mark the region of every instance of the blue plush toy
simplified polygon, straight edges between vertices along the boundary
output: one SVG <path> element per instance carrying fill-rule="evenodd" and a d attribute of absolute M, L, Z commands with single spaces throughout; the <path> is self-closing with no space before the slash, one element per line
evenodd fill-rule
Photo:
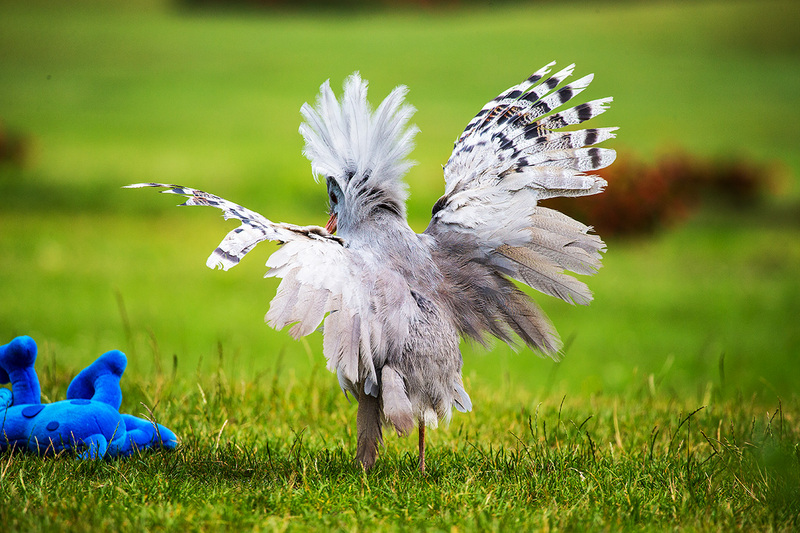
<path fill-rule="evenodd" d="M 67 400 L 41 405 L 39 380 L 33 366 L 38 352 L 34 340 L 27 336 L 21 336 L 0 347 L 0 384 L 11 383 L 12 389 L 0 388 L 0 451 L 10 448 L 24 448 L 37 453 L 53 454 L 68 449 L 75 450 L 80 458 L 100 458 L 106 456 L 128 455 L 139 449 L 161 446 L 169 449 L 177 447 L 177 439 L 172 431 L 159 424 L 118 412 L 122 398 L 120 379 L 127 365 L 126 355 L 116 350 L 105 353 L 73 379 L 67 390 Z"/>

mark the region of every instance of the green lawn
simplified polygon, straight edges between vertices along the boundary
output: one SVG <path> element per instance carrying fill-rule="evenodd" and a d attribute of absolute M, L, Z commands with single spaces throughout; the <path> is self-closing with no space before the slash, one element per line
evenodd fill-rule
<path fill-rule="evenodd" d="M 798 377 L 800 373 L 800 144 L 800 11 L 793 2 L 607 2 L 358 14 L 182 12 L 154 0 L 115 8 L 99 2 L 0 2 L 0 123 L 31 139 L 25 168 L 0 164 L 0 343 L 22 334 L 34 335 L 40 349 L 38 369 L 47 401 L 62 399 L 70 378 L 104 351 L 119 348 L 129 355 L 123 412 L 144 413 L 141 401 L 184 439 L 180 451 L 96 464 L 0 454 L 0 521 L 17 530 L 125 528 L 359 529 L 432 527 L 436 529 L 609 529 L 790 530 L 798 526 L 800 479 Z M 366 477 L 352 464 L 354 412 L 324 368 L 319 333 L 300 343 L 262 324 L 276 280 L 261 280 L 272 245 L 262 245 L 230 273 L 205 269 L 204 260 L 231 226 L 210 210 L 173 208 L 176 198 L 119 188 L 129 182 L 162 181 L 197 186 L 245 204 L 274 220 L 323 224 L 327 200 L 301 153 L 299 109 L 328 77 L 335 88 L 355 69 L 368 79 L 374 104 L 400 82 L 408 85 L 419 133 L 410 181 L 410 224 L 421 231 L 443 186 L 440 170 L 458 133 L 484 102 L 552 59 L 597 74 L 586 98 L 614 95 L 615 103 L 597 124 L 621 126 L 614 148 L 647 160 L 675 146 L 699 156 L 736 156 L 778 166 L 787 179 L 773 199 L 749 208 L 708 207 L 681 226 L 644 239 L 610 240 L 604 268 L 589 282 L 597 300 L 588 308 L 538 298 L 568 344 L 563 362 L 557 364 L 498 344 L 490 351 L 464 344 L 465 382 L 475 401 L 474 413 L 455 416 L 451 426 L 431 433 L 430 474 L 421 478 L 413 469 L 414 438 L 387 437 L 383 461 Z"/>

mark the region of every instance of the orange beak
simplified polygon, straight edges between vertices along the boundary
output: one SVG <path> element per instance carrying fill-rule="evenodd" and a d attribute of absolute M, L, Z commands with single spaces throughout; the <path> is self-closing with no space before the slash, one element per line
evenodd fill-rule
<path fill-rule="evenodd" d="M 332 213 L 325 227 L 325 229 L 329 232 L 327 233 L 333 234 L 336 232 L 337 226 L 337 217 L 335 213 Z"/>

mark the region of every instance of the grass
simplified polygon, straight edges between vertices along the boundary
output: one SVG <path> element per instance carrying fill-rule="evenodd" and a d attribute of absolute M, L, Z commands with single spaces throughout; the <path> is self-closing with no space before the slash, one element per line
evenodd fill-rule
<path fill-rule="evenodd" d="M 9 531 L 123 529 L 458 529 L 792 530 L 798 527 L 800 476 L 798 395 L 800 222 L 798 218 L 800 51 L 794 2 L 722 2 L 547 4 L 492 9 L 358 14 L 217 14 L 185 12 L 144 0 L 119 7 L 98 3 L 0 3 L 0 118 L 4 126 L 31 138 L 29 162 L 23 169 L 0 165 L 0 342 L 28 333 L 40 344 L 38 368 L 46 402 L 63 398 L 70 378 L 106 349 L 121 348 L 130 358 L 123 385 L 125 413 L 153 413 L 183 438 L 179 451 L 94 463 L 0 454 L 0 521 Z M 439 169 L 460 129 L 484 101 L 552 58 L 598 74 L 586 97 L 615 96 L 615 104 L 600 122 L 621 127 L 615 146 L 647 158 L 674 144 L 701 156 L 731 153 L 781 165 L 788 177 L 779 197 L 746 209 L 708 207 L 682 226 L 646 239 L 610 242 L 604 269 L 589 281 L 597 300 L 586 309 L 538 298 L 568 343 L 564 360 L 557 364 L 497 344 L 490 352 L 464 344 L 465 380 L 476 409 L 430 435 L 429 474 L 415 472 L 415 439 L 387 436 L 381 462 L 366 476 L 353 463 L 355 406 L 347 403 L 324 367 L 319 334 L 299 343 L 263 325 L 262 317 L 275 290 L 274 280 L 260 280 L 272 245 L 260 247 L 230 273 L 206 270 L 203 261 L 229 227 L 210 211 L 172 208 L 174 198 L 118 188 L 127 183 L 156 180 L 199 186 L 246 204 L 275 220 L 324 223 L 325 199 L 302 157 L 298 109 L 328 76 L 335 87 L 356 68 L 370 81 L 373 102 L 399 83 L 408 83 L 420 128 L 409 206 L 411 226 L 421 230 L 442 187 Z"/>
<path fill-rule="evenodd" d="M 646 392 L 618 397 L 545 398 L 521 391 L 498 398 L 493 387 L 472 389 L 481 408 L 471 415 L 457 418 L 448 430 L 431 433 L 428 474 L 418 475 L 413 439 L 387 438 L 380 463 L 366 476 L 352 460 L 354 406 L 344 406 L 339 391 L 331 381 L 286 379 L 277 371 L 259 382 L 229 380 L 223 372 L 193 380 L 158 375 L 155 384 L 134 378 L 126 385 L 144 390 L 130 395 L 141 401 L 154 402 L 162 421 L 169 419 L 184 439 L 181 447 L 172 453 L 149 453 L 119 461 L 77 462 L 68 456 L 51 459 L 6 453 L 0 466 L 0 494 L 8 504 L 0 512 L 7 530 L 202 530 L 233 527 L 246 530 L 353 530 L 362 528 L 455 530 L 572 530 L 605 529 L 644 530 L 682 528 L 698 530 L 790 530 L 798 526 L 800 478 L 797 467 L 797 405 L 778 404 L 763 413 L 745 397 L 708 406 Z"/>

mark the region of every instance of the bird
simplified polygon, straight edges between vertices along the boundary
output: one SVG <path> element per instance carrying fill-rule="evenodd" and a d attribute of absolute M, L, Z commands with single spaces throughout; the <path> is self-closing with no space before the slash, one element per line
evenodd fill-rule
<path fill-rule="evenodd" d="M 433 204 L 429 226 L 418 234 L 407 223 L 406 202 L 409 190 L 403 178 L 415 163 L 408 159 L 418 128 L 408 123 L 416 109 L 406 102 L 407 87 L 399 84 L 374 110 L 367 101 L 368 85 L 357 71 L 345 79 L 340 100 L 325 80 L 314 105 L 303 104 L 300 131 L 315 180 L 326 183 L 330 215 L 325 227 L 275 223 L 250 209 L 198 189 L 163 183 L 137 183 L 126 188 L 156 187 L 187 198 L 181 205 L 219 207 L 225 219 L 237 219 L 242 224 L 228 233 L 207 260 L 207 267 L 229 270 L 260 242 L 271 239 L 281 245 L 267 258 L 268 276 L 281 279 L 264 321 L 277 330 L 289 327 L 289 334 L 298 339 L 321 329 L 327 368 L 336 375 L 342 391 L 357 400 L 355 457 L 365 471 L 375 466 L 385 427 L 404 437 L 418 427 L 419 471 L 425 472 L 425 430 L 450 421 L 453 410 L 469 413 L 473 406 L 462 379 L 461 338 L 487 345 L 493 336 L 515 347 L 522 343 L 540 355 L 559 359 L 563 345 L 551 321 L 519 284 L 573 304 L 587 305 L 594 298 L 586 284 L 569 274 L 592 275 L 599 269 L 607 246 L 592 228 L 540 203 L 547 198 L 592 195 L 602 192 L 607 182 L 593 171 L 609 166 L 617 156 L 615 150 L 597 145 L 615 137 L 616 127 L 574 128 L 608 110 L 612 97 L 593 100 L 570 107 L 566 104 L 590 85 L 592 74 L 567 83 L 575 68 L 574 64 L 555 72 L 553 61 L 485 104 L 455 140 L 451 156 L 443 167 L 445 193 Z"/>

